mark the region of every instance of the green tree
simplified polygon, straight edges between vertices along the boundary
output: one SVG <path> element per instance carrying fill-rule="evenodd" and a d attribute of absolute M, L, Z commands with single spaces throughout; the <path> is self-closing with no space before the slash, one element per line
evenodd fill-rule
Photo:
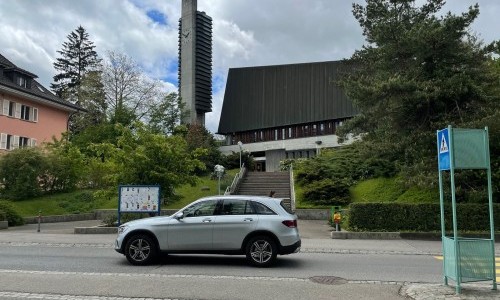
<path fill-rule="evenodd" d="M 83 27 L 79 26 L 76 30 L 70 33 L 67 37 L 68 41 L 64 42 L 62 50 L 57 51 L 62 57 L 57 58 L 54 67 L 58 73 L 53 77 L 54 83 L 51 84 L 51 89 L 60 97 L 64 99 L 80 106 L 86 111 L 70 115 L 69 126 L 70 132 L 75 133 L 79 132 L 87 126 L 102 122 L 106 109 L 104 102 L 104 94 L 101 82 L 100 74 L 101 60 L 94 49 L 93 42 L 89 40 L 89 35 Z"/>
<path fill-rule="evenodd" d="M 161 83 L 157 80 L 153 80 L 146 76 L 136 62 L 126 55 L 109 51 L 107 55 L 103 70 L 102 78 L 106 97 L 106 105 L 111 122 L 129 125 L 138 120 L 144 120 L 149 114 L 154 107 L 160 103 L 164 94 L 161 88 Z"/>
<path fill-rule="evenodd" d="M 223 158 L 215 139 L 213 135 L 203 126 L 195 124 L 189 124 L 188 127 L 187 133 L 185 137 L 187 144 L 188 149 L 190 152 L 195 154 L 197 158 L 203 162 L 204 166 L 203 168 L 197 170 L 197 174 L 201 175 L 214 170 L 215 165 L 223 163 Z"/>
<path fill-rule="evenodd" d="M 75 104 L 79 104 L 78 89 L 81 83 L 82 77 L 89 71 L 97 69 L 101 62 L 94 48 L 93 42 L 89 40 L 89 35 L 83 27 L 79 26 L 76 30 L 70 33 L 67 37 L 68 41 L 64 42 L 62 50 L 57 51 L 62 57 L 57 58 L 54 63 L 54 67 L 59 73 L 53 77 L 54 83 L 51 84 L 51 88 L 58 96 L 70 101 Z"/>
<path fill-rule="evenodd" d="M 117 179 L 117 183 L 122 184 L 157 184 L 161 185 L 162 194 L 166 197 L 174 196 L 174 188 L 186 183 L 194 184 L 197 179 L 194 173 L 196 169 L 202 169 L 203 165 L 198 159 L 194 158 L 188 149 L 185 139 L 178 135 L 166 136 L 162 134 L 157 134 L 153 132 L 141 123 L 136 122 L 133 130 L 127 128 L 122 126 L 122 133 L 118 141 L 116 154 L 113 155 L 113 159 L 117 164 L 119 169 Z"/>
<path fill-rule="evenodd" d="M 438 15 L 444 4 L 444 0 L 428 0 L 419 8 L 413 0 L 367 0 L 365 5 L 353 4 L 353 14 L 363 29 L 366 43 L 361 50 L 357 50 L 348 62 L 351 67 L 340 83 L 347 94 L 361 111 L 360 115 L 347 122 L 338 132 L 343 138 L 348 133 L 363 134 L 363 140 L 374 147 L 373 156 L 383 156 L 394 161 L 415 181 L 435 181 L 436 160 L 435 131 L 450 124 L 457 127 L 470 125 L 473 120 L 482 119 L 498 110 L 500 95 L 491 88 L 499 83 L 499 73 L 492 71 L 493 62 L 492 53 L 498 50 L 498 42 L 486 46 L 471 33 L 469 27 L 479 14 L 479 7 L 475 5 L 460 15 L 447 14 Z"/>
<path fill-rule="evenodd" d="M 184 113 L 184 109 L 185 105 L 181 100 L 176 93 L 170 93 L 163 97 L 162 101 L 151 109 L 149 115 L 149 120 L 148 124 L 153 131 L 158 133 L 162 133 L 166 135 L 173 134 L 181 119 Z"/>
<path fill-rule="evenodd" d="M 90 71 L 82 76 L 79 87 L 77 88 L 79 100 L 79 105 L 86 110 L 70 116 L 70 131 L 72 135 L 71 138 L 90 126 L 96 126 L 94 125 L 104 124 L 107 120 L 106 114 L 107 106 L 105 102 L 105 97 L 104 88 L 102 82 L 102 73 L 99 71 Z"/>

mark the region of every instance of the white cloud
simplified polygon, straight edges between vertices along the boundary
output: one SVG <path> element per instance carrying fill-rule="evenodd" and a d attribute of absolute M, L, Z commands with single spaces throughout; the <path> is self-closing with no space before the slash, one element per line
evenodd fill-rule
<path fill-rule="evenodd" d="M 178 43 L 178 23 L 182 1 L 132 0 L 125 1 L 103 0 L 69 1 L 65 0 L 17 0 L 13 1 L 0 1 L 0 52 L 20 67 L 37 74 L 44 85 L 49 86 L 55 73 L 52 64 L 68 34 L 81 25 L 86 29 L 98 52 L 102 56 L 109 50 L 126 54 L 138 62 L 151 77 L 171 80 L 165 84 L 167 90 L 176 90 Z M 213 75 L 218 80 L 214 85 L 213 111 L 206 116 L 207 127 L 214 133 L 217 129 L 228 68 L 250 66 L 336 60 L 348 57 L 364 43 L 361 30 L 351 12 L 352 1 L 335 0 L 198 0 L 198 10 L 206 12 L 213 20 Z M 481 14 L 471 28 L 488 43 L 498 38 L 500 2 L 488 0 L 454 0 L 447 3 L 444 10 L 460 14 L 475 2 L 479 2 Z M 167 25 L 157 24 L 146 15 L 151 9 L 166 16 Z M 365 1 L 354 0 L 361 3 Z"/>

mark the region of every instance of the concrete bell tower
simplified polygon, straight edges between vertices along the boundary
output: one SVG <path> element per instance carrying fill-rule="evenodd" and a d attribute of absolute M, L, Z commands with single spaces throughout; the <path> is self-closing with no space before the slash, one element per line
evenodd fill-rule
<path fill-rule="evenodd" d="M 179 22 L 179 94 L 189 114 L 180 121 L 184 124 L 192 124 L 205 125 L 205 112 L 212 112 L 212 19 L 203 12 L 197 11 L 197 0 L 182 0 L 182 13 Z"/>

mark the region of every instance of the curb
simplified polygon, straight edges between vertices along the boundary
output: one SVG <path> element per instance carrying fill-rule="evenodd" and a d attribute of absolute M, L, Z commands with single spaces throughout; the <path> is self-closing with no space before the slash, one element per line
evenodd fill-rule
<path fill-rule="evenodd" d="M 74 230 L 74 234 L 117 234 L 117 227 L 101 227 L 97 226 L 95 227 L 75 227 Z"/>
<path fill-rule="evenodd" d="M 331 238 L 334 239 L 368 239 L 387 240 L 391 240 L 402 239 L 401 234 L 398 232 L 342 232 L 332 231 L 331 234 Z"/>

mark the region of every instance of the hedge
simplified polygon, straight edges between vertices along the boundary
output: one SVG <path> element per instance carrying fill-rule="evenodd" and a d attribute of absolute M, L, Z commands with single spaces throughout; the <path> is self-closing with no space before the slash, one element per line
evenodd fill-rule
<path fill-rule="evenodd" d="M 15 226 L 22 225 L 24 224 L 24 220 L 14 209 L 7 201 L 0 201 L 0 214 L 2 214 L 2 218 L 6 219 L 8 222 L 8 226 Z"/>
<path fill-rule="evenodd" d="M 440 204 L 379 203 L 352 203 L 349 207 L 349 228 L 353 231 L 420 231 L 424 232 L 441 230 Z M 489 209 L 488 204 L 457 204 L 457 226 L 459 231 L 489 231 L 490 227 L 489 218 Z M 453 229 L 451 205 L 445 205 L 445 228 L 447 231 Z M 495 231 L 500 230 L 500 204 L 493 204 L 495 224 Z"/>

